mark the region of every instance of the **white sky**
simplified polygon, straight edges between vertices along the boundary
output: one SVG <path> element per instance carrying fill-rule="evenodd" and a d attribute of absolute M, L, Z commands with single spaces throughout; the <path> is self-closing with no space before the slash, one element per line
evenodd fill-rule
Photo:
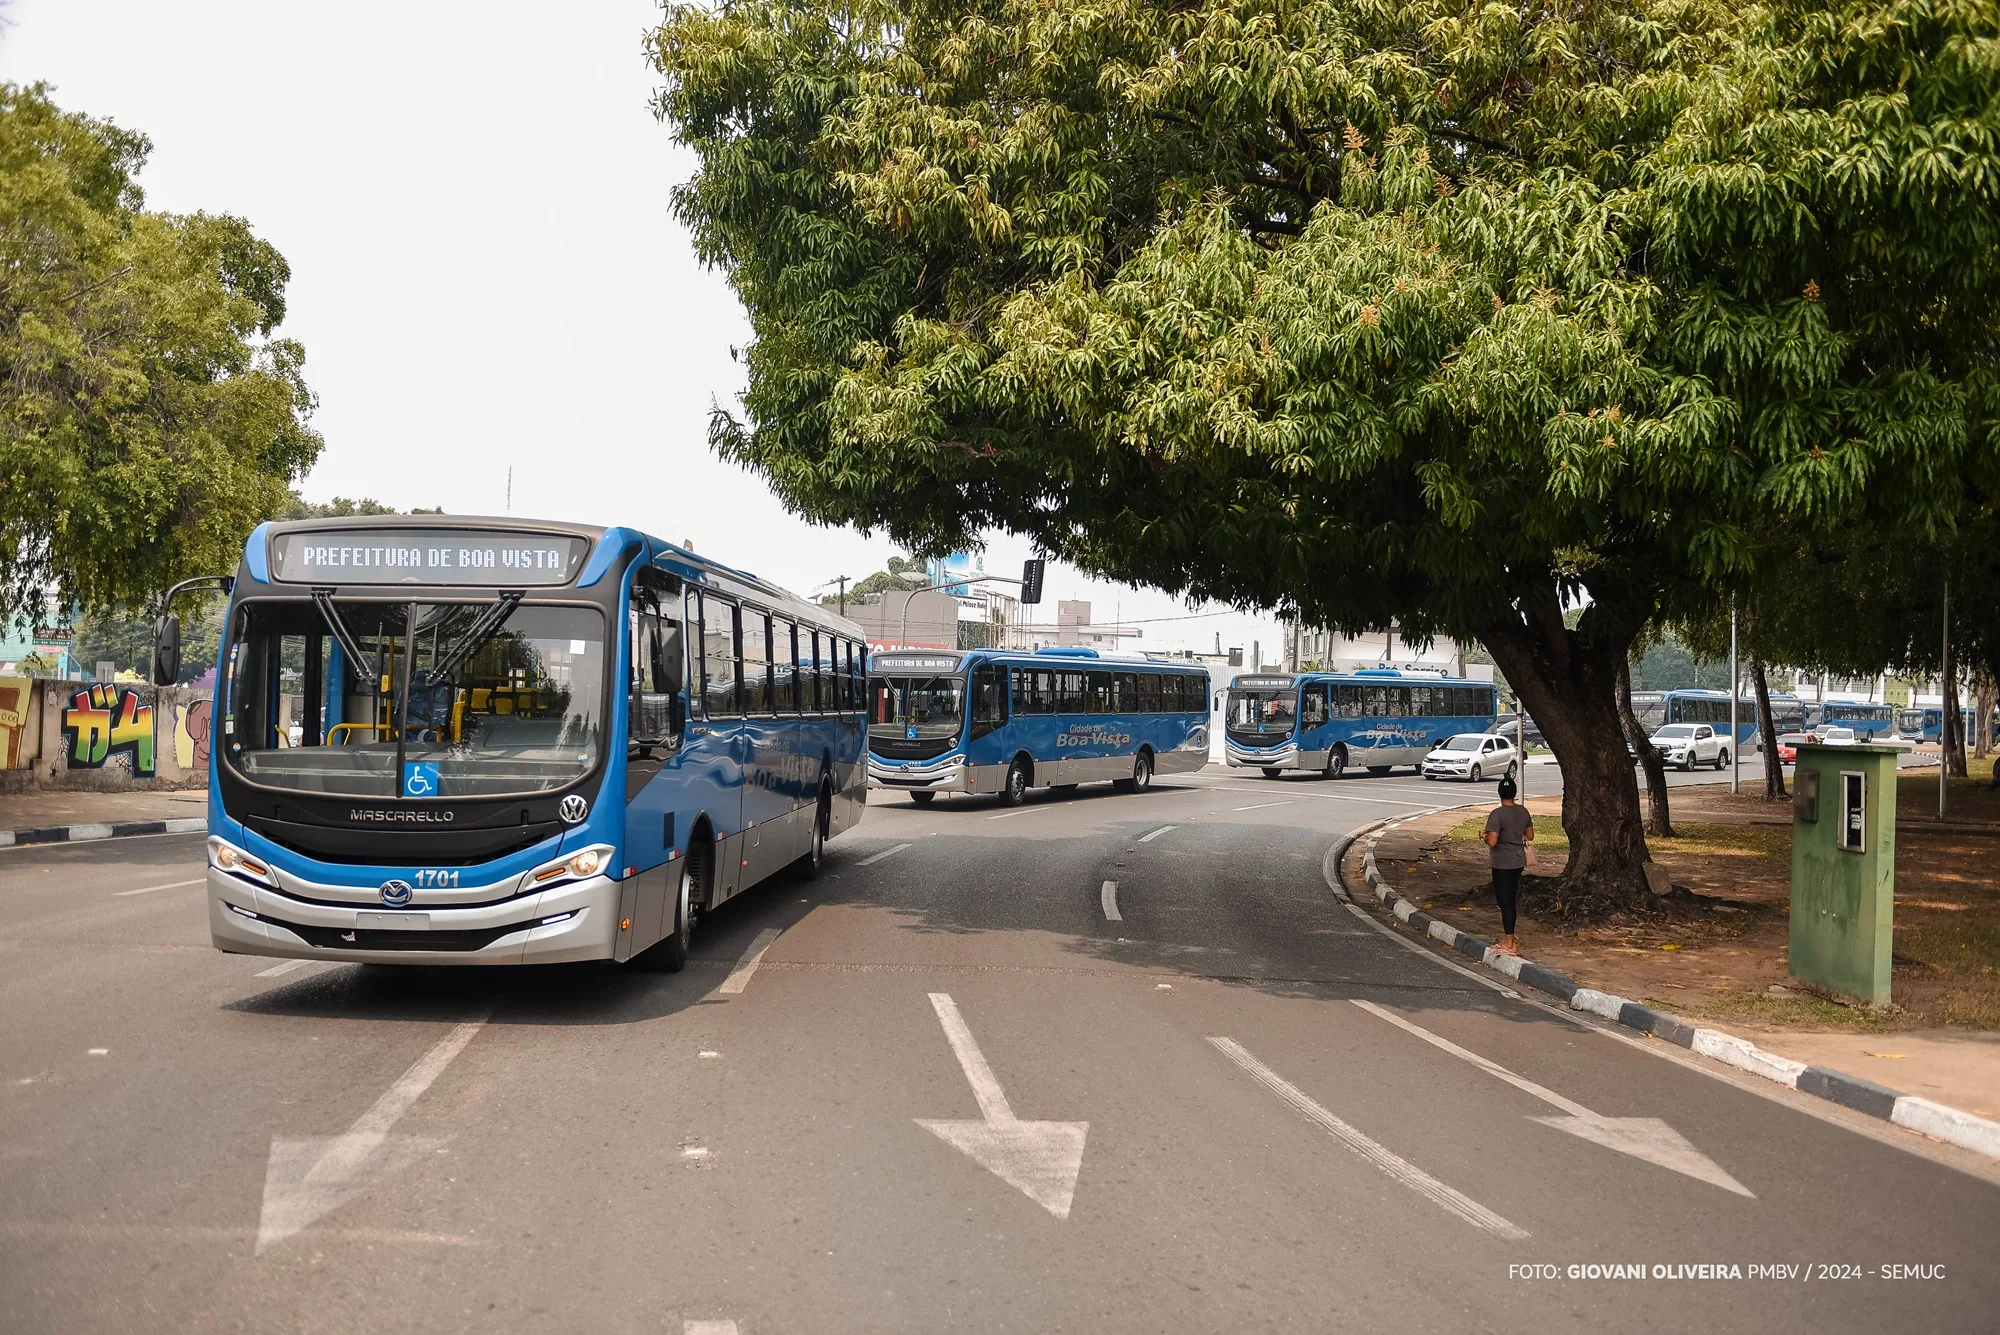
<path fill-rule="evenodd" d="M 669 192 L 695 165 L 647 109 L 655 80 L 640 46 L 658 11 L 652 0 L 601 0 L 570 4 L 237 0 L 10 0 L 0 11 L 0 81 L 52 83 L 57 104 L 146 132 L 156 147 L 140 180 L 152 209 L 237 213 L 282 251 L 293 269 L 285 334 L 303 343 L 326 449 L 303 489 L 315 501 L 342 495 L 469 514 L 502 513 L 509 466 L 515 514 L 639 526 L 807 593 L 834 575 L 871 573 L 896 549 L 885 536 L 810 527 L 784 510 L 759 478 L 716 459 L 705 442 L 711 404 L 733 404 L 743 379 L 729 348 L 749 341 L 744 313 L 719 274 L 701 269 L 669 209 Z M 1088 581 L 1069 568 L 1050 568 L 1043 612 L 1052 621 L 1057 598 L 1090 598 L 1095 621 L 1183 616 L 1190 610 L 1165 595 Z M 1276 619 L 1229 614 L 1146 625 L 1142 648 L 1262 646 L 1276 658 Z M 986 569 L 1016 574 L 1028 544 L 997 534 L 986 552 Z"/>

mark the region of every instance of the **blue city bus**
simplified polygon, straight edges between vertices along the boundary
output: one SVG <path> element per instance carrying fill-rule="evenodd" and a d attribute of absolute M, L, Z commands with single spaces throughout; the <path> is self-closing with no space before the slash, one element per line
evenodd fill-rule
<path fill-rule="evenodd" d="M 1030 652 L 998 650 L 878 652 L 870 660 L 868 731 L 870 785 L 905 792 L 921 805 L 942 792 L 997 794 L 1009 805 L 1019 805 L 1033 788 L 1072 789 L 1082 782 L 1108 780 L 1127 792 L 1147 789 L 1154 775 L 1198 771 L 1209 759 L 1209 678 L 1205 668 L 1155 659 L 1100 654 L 1091 648 L 1055 647 Z"/>
<path fill-rule="evenodd" d="M 1810 730 L 1826 727 L 1845 727 L 1851 729 L 1856 741 L 1871 741 L 1879 737 L 1894 738 L 1898 731 L 1897 707 L 1885 703 L 1834 701 L 1806 706 L 1805 727 Z"/>
<path fill-rule="evenodd" d="M 1913 741 L 1937 742 L 1941 739 L 1943 726 L 1943 710 L 1941 706 L 1903 708 L 1897 712 L 1898 732 L 1903 738 Z M 1973 709 L 1961 708 L 1960 715 L 1965 731 L 1967 746 L 1972 743 L 1974 735 Z M 1994 715 L 1993 736 L 1995 742 L 2000 742 L 2000 711 Z"/>
<path fill-rule="evenodd" d="M 1681 689 L 1662 692 L 1633 692 L 1631 697 L 1634 714 L 1648 737 L 1670 723 L 1702 723 L 1714 726 L 1720 736 L 1729 737 L 1730 699 L 1728 692 L 1703 689 Z M 1773 693 L 1769 696 L 1775 730 L 1779 735 L 1804 729 L 1807 707 L 1795 694 Z M 1760 738 L 1757 704 L 1754 697 L 1739 697 L 1736 702 L 1737 716 L 1735 739 L 1738 745 Z"/>
<path fill-rule="evenodd" d="M 1420 671 L 1380 668 L 1343 673 L 1259 674 L 1239 676 L 1231 686 L 1225 706 L 1225 759 L 1228 766 L 1260 769 L 1267 778 L 1278 778 L 1285 770 L 1305 770 L 1336 778 L 1355 765 L 1380 775 L 1397 765 L 1420 766 L 1434 744 L 1458 733 L 1486 731 L 1496 716 L 1493 684 Z"/>
<path fill-rule="evenodd" d="M 209 791 L 208 886 L 212 940 L 224 952 L 375 963 L 488 964 L 612 960 L 672 971 L 684 965 L 695 918 L 788 866 L 816 873 L 826 840 L 858 822 L 866 799 L 862 715 L 866 647 L 861 628 L 755 578 L 630 528 L 436 516 L 372 516 L 261 525 L 248 541 L 231 589 L 218 678 Z M 178 621 L 162 619 L 155 675 L 171 678 L 178 660 Z"/>

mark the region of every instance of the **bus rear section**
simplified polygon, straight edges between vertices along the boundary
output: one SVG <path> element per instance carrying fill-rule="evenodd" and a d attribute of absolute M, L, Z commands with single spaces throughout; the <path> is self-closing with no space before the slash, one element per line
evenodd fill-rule
<path fill-rule="evenodd" d="M 1034 788 L 1070 789 L 1084 782 L 1109 781 L 1127 789 L 1145 789 L 1155 775 L 1190 772 L 1207 763 L 1209 680 L 1205 669 L 1156 660 L 1101 656 L 1092 649 L 1055 649 L 1026 652 L 977 650 L 960 653 L 909 651 L 877 653 L 870 662 L 869 773 L 871 787 L 907 792 L 921 804 L 942 792 L 994 795 L 1018 804 Z"/>
<path fill-rule="evenodd" d="M 210 786 L 209 878 L 212 938 L 221 950 L 286 957 L 391 963 L 494 964 L 636 959 L 678 969 L 697 916 L 791 863 L 817 859 L 825 840 L 860 818 L 863 787 L 858 630 L 745 576 L 631 530 L 388 516 L 265 526 L 252 535 L 235 581 L 222 650 Z"/>

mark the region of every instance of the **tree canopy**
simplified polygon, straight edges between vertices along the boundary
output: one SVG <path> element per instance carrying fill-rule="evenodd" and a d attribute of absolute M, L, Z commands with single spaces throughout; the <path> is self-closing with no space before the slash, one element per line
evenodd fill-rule
<path fill-rule="evenodd" d="M 99 607 L 139 603 L 179 578 L 234 566 L 250 527 L 286 504 L 289 485 L 314 462 L 322 443 L 307 423 L 315 403 L 302 375 L 303 351 L 296 342 L 272 336 L 285 315 L 286 261 L 239 218 L 201 213 L 177 215 L 147 211 L 136 178 L 151 147 L 141 134 L 56 107 L 43 86 L 0 85 L 0 621 L 44 605 Z"/>
<path fill-rule="evenodd" d="M 672 6 L 653 40 L 663 116 L 701 161 L 676 200 L 706 259 L 728 271 L 755 334 L 741 414 L 718 414 L 712 439 L 812 519 L 880 527 L 927 553 L 1003 527 L 1102 577 L 1298 613 L 1321 625 L 1480 637 L 1565 764 L 1571 880 L 1637 895 L 1645 845 L 1613 700 L 1617 669 L 1648 622 L 1712 605 L 1720 590 L 1754 577 L 1773 530 L 1821 535 L 1864 524 L 1934 538 L 1996 485 L 1995 287 L 2000 278 L 2000 8 L 1990 0 L 1786 0 L 1745 8 L 1710 0 L 1589 0 L 1527 11 L 1464 0 L 1197 0 L 1169 7 L 1132 0 L 901 0 L 896 5 L 729 0 Z"/>

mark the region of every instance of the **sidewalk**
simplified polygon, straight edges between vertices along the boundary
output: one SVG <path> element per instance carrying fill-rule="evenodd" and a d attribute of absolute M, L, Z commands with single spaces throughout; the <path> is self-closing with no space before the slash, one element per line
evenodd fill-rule
<path fill-rule="evenodd" d="M 1726 785 L 1674 789 L 1675 840 L 1648 840 L 1655 858 L 1695 900 L 1680 897 L 1660 919 L 1566 922 L 1559 905 L 1524 891 L 1519 931 L 1521 955 L 1598 992 L 1619 996 L 1741 1036 L 1782 1057 L 1844 1072 L 1988 1118 L 2000 1115 L 2000 979 L 1995 978 L 1995 923 L 2000 923 L 2000 877 L 1995 868 L 1994 826 L 1975 821 L 1967 832 L 1899 819 L 1894 992 L 1896 1008 L 1885 1012 L 1839 1005 L 1808 993 L 1787 976 L 1790 808 L 1728 793 Z M 1429 917 L 1491 942 L 1501 931 L 1478 836 L 1483 806 L 1422 817 L 1384 833 L 1374 850 L 1383 878 Z M 1528 801 L 1537 823 L 1538 876 L 1553 876 L 1566 861 L 1559 796 Z"/>
<path fill-rule="evenodd" d="M 205 820 L 207 811 L 206 791 L 171 790 L 160 792 L 116 792 L 58 791 L 0 796 L 0 844 L 32 841 L 7 837 L 27 831 L 42 831 L 78 826 L 111 826 L 143 822 Z"/>

